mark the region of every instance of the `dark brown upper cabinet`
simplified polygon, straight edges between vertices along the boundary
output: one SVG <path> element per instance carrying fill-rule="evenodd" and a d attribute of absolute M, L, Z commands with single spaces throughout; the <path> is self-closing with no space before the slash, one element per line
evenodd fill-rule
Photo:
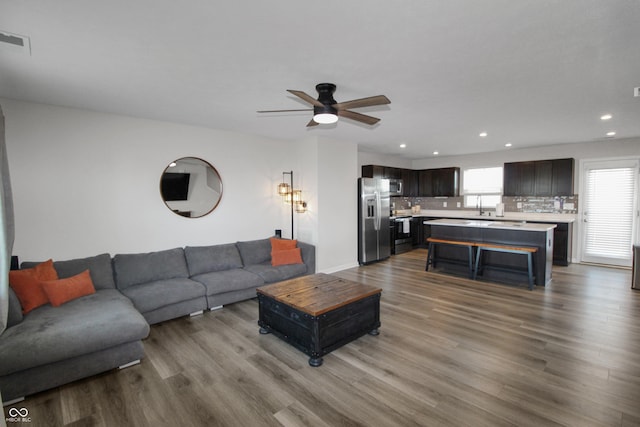
<path fill-rule="evenodd" d="M 385 172 L 385 168 L 384 166 L 374 165 L 363 165 L 362 168 L 362 177 L 367 178 L 384 178 Z"/>
<path fill-rule="evenodd" d="M 552 187 L 553 196 L 570 196 L 574 195 L 574 176 L 575 160 L 572 158 L 568 158 L 564 159 L 559 159 L 553 160 Z"/>
<path fill-rule="evenodd" d="M 458 197 L 460 190 L 459 186 L 460 176 L 460 168 L 454 167 L 449 168 L 429 169 L 418 171 L 418 196 L 427 197 Z"/>
<path fill-rule="evenodd" d="M 414 197 L 419 196 L 419 192 L 418 171 L 409 169 L 401 169 L 401 178 L 403 181 L 403 196 L 408 197 Z"/>
<path fill-rule="evenodd" d="M 553 196 L 552 182 L 553 166 L 553 161 L 536 161 L 534 167 L 535 165 L 534 188 L 534 194 L 537 196 Z"/>
<path fill-rule="evenodd" d="M 505 163 L 503 173 L 503 192 L 504 196 L 544 196 L 548 197 L 557 196 L 568 196 L 573 195 L 573 181 L 574 159 L 562 159 Z"/>
<path fill-rule="evenodd" d="M 362 177 L 375 178 L 398 179 L 402 179 L 402 172 L 404 169 L 375 165 L 362 165 Z"/>
<path fill-rule="evenodd" d="M 376 178 L 403 179 L 403 196 L 408 197 L 457 197 L 460 193 L 459 185 L 460 179 L 460 168 L 455 167 L 435 169 L 417 170 L 397 168 L 375 165 L 362 165 L 362 177 Z"/>

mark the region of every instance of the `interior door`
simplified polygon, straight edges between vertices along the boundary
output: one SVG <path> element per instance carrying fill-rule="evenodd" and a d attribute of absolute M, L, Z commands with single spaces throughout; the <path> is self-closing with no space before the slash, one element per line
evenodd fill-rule
<path fill-rule="evenodd" d="M 639 159 L 629 160 L 601 161 L 585 162 L 583 167 L 582 234 L 582 261 L 609 265 L 630 267 L 632 263 L 632 245 L 637 240 L 638 226 L 638 191 Z"/>

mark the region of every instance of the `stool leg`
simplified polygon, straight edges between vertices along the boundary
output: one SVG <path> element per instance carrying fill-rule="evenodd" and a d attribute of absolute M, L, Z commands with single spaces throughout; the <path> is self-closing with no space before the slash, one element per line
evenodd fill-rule
<path fill-rule="evenodd" d="M 469 258 L 469 263 L 468 261 L 469 267 L 469 277 L 470 279 L 474 279 L 473 256 L 473 248 L 472 246 L 468 246 Z"/>
<path fill-rule="evenodd" d="M 533 290 L 534 285 L 533 276 L 533 268 L 532 255 L 531 253 L 527 253 L 528 270 L 529 290 Z"/>
<path fill-rule="evenodd" d="M 432 255 L 433 243 L 430 242 L 428 246 L 428 253 L 426 262 L 425 271 L 428 271 L 430 263 L 432 263 Z"/>

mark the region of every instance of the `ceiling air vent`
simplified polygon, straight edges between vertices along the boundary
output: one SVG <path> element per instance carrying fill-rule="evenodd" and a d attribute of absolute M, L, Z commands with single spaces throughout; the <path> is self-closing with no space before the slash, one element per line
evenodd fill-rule
<path fill-rule="evenodd" d="M 20 53 L 30 55 L 30 41 L 28 37 L 7 32 L 0 30 L 0 51 L 8 51 L 16 53 Z"/>

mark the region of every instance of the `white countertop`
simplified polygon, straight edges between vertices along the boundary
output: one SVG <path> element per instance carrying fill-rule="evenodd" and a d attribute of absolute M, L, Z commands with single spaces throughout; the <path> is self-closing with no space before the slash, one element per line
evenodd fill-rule
<path fill-rule="evenodd" d="M 411 210 L 399 210 L 396 216 L 428 217 L 443 218 L 455 218 L 475 220 L 506 221 L 530 221 L 556 223 L 571 223 L 575 222 L 577 215 L 573 214 L 532 213 L 527 213 L 505 212 L 504 217 L 496 217 L 494 212 L 490 210 L 491 215 L 486 214 L 481 217 L 477 211 L 449 210 L 422 210 L 418 213 L 412 213 Z"/>
<path fill-rule="evenodd" d="M 512 222 L 484 220 L 452 219 L 440 219 L 436 220 L 432 220 L 424 221 L 424 224 L 432 225 L 464 227 L 483 228 L 485 227 L 494 229 L 515 230 L 545 232 L 554 228 L 556 228 L 556 224 L 536 223 Z"/>

